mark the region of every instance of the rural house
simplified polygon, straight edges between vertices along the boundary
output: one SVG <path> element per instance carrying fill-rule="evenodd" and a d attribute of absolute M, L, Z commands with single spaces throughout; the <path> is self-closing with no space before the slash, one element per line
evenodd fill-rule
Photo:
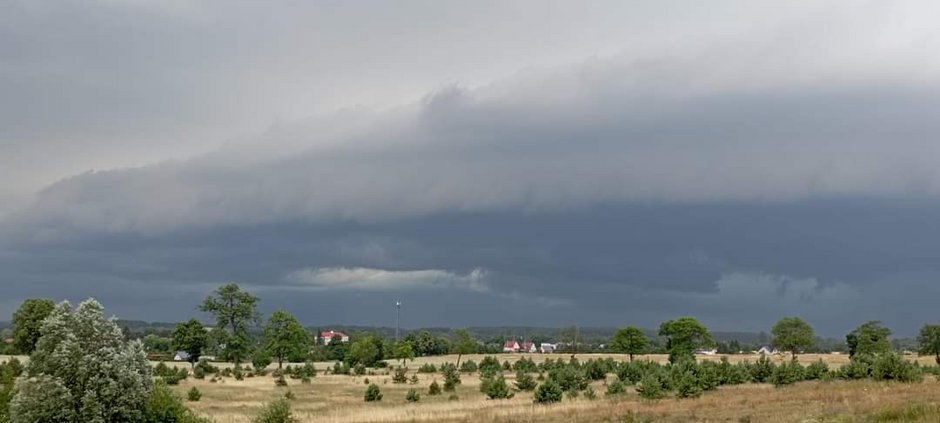
<path fill-rule="evenodd" d="M 349 343 L 349 336 L 343 332 L 339 331 L 331 330 L 320 331 L 318 338 L 317 336 L 316 342 L 321 345 L 328 345 L 334 337 L 339 337 L 340 341 L 344 343 Z"/>

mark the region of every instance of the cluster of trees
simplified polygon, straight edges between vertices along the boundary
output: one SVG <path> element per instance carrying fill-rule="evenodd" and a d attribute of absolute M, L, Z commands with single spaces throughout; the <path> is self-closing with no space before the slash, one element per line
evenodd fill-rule
<path fill-rule="evenodd" d="M 669 355 L 669 360 L 674 363 L 693 356 L 697 349 L 714 347 L 716 344 L 707 328 L 695 319 L 690 317 L 682 317 L 661 323 L 659 335 L 665 339 L 665 350 Z M 817 341 L 812 326 L 798 317 L 783 317 L 773 327 L 771 345 L 782 351 L 790 352 L 794 358 L 800 353 L 813 350 Z M 870 321 L 862 324 L 846 335 L 845 341 L 850 357 L 858 355 L 875 355 L 888 353 L 896 350 L 889 338 L 891 330 L 878 321 Z M 633 326 L 627 326 L 617 330 L 610 342 L 610 348 L 614 351 L 630 354 L 631 362 L 636 355 L 651 353 L 650 341 L 640 328 Z M 921 355 L 933 355 L 936 362 L 940 366 L 940 324 L 925 324 L 917 337 L 916 348 Z"/>

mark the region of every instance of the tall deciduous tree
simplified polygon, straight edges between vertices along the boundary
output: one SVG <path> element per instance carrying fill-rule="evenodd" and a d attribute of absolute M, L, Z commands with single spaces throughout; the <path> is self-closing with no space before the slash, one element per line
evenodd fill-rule
<path fill-rule="evenodd" d="M 18 382 L 16 395 L 11 404 L 11 421 L 24 423 L 57 422 L 73 423 L 78 422 L 141 422 L 152 387 L 151 369 L 140 341 L 125 341 L 120 328 L 110 319 L 104 318 L 102 305 L 93 300 L 85 300 L 74 311 L 68 302 L 57 305 L 42 327 L 42 335 L 30 357 L 24 377 Z"/>
<path fill-rule="evenodd" d="M 919 353 L 925 355 L 934 355 L 936 363 L 940 366 L 940 324 L 925 324 L 921 329 L 917 338 L 919 350 Z"/>
<path fill-rule="evenodd" d="M 891 345 L 888 339 L 891 333 L 890 329 L 886 327 L 879 321 L 870 321 L 861 325 L 846 335 L 846 343 L 848 347 L 850 356 L 862 354 L 883 354 L 891 351 Z"/>
<path fill-rule="evenodd" d="M 675 363 L 688 358 L 694 358 L 694 353 L 697 348 L 715 345 L 708 329 L 694 318 L 690 317 L 681 317 L 677 319 L 668 321 L 662 323 L 659 330 L 659 335 L 668 337 L 666 346 L 669 352 L 669 361 Z"/>
<path fill-rule="evenodd" d="M 405 360 L 413 360 L 415 356 L 414 350 L 411 342 L 407 341 L 403 341 L 396 344 L 394 350 L 394 358 L 400 360 L 403 365 Z"/>
<path fill-rule="evenodd" d="M 628 354 L 633 362 L 635 355 L 644 353 L 648 347 L 648 341 L 642 330 L 634 326 L 626 326 L 617 330 L 611 341 L 611 348 L 616 351 Z"/>
<path fill-rule="evenodd" d="M 277 309 L 270 317 L 264 328 L 265 338 L 265 349 L 278 364 L 278 369 L 282 368 L 283 361 L 288 358 L 302 355 L 308 352 L 309 348 L 309 336 L 306 330 L 293 315 L 283 310 Z"/>
<path fill-rule="evenodd" d="M 459 369 L 461 356 L 464 354 L 469 354 L 476 351 L 477 343 L 470 335 L 468 331 L 464 329 L 456 330 L 456 335 L 453 347 L 453 352 L 459 355 L 456 364 Z"/>
<path fill-rule="evenodd" d="M 241 291 L 237 284 L 232 283 L 219 287 L 215 292 L 215 296 L 209 295 L 200 307 L 202 311 L 211 313 L 215 316 L 221 337 L 220 343 L 224 345 L 223 354 L 237 364 L 241 363 L 249 355 L 251 348 L 251 341 L 248 329 L 261 318 L 256 308 L 260 299 L 247 292 Z"/>
<path fill-rule="evenodd" d="M 803 320 L 797 317 L 783 317 L 773 327 L 771 331 L 773 336 L 772 342 L 775 347 L 781 350 L 790 351 L 794 359 L 798 351 L 803 351 L 812 347 L 815 342 L 814 332 L 811 326 Z"/>
<path fill-rule="evenodd" d="M 349 365 L 353 366 L 360 364 L 369 367 L 373 366 L 377 361 L 383 358 L 383 354 L 382 341 L 377 336 L 369 334 L 358 336 L 350 347 L 345 360 Z"/>
<path fill-rule="evenodd" d="M 207 345 L 208 341 L 208 333 L 201 322 L 195 319 L 191 319 L 177 324 L 172 333 L 172 343 L 174 349 L 185 352 L 189 355 L 188 360 L 192 366 L 198 361 Z"/>
<path fill-rule="evenodd" d="M 31 354 L 41 334 L 40 331 L 44 320 L 48 317 L 55 307 L 54 301 L 50 299 L 39 298 L 25 300 L 13 314 L 12 322 L 15 327 L 13 334 L 14 346 L 18 351 L 24 354 Z"/>

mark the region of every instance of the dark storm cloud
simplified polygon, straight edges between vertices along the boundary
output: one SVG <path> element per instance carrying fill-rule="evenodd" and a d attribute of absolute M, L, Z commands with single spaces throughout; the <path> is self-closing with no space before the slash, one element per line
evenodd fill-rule
<path fill-rule="evenodd" d="M 388 20 L 377 10 L 318 9 L 316 23 L 279 8 L 234 7 L 220 14 L 185 3 L 155 7 L 118 3 L 74 11 L 79 18 L 50 33 L 30 31 L 37 18 L 51 27 L 66 11 L 44 3 L 23 4 L 3 20 L 0 83 L 5 89 L 0 169 L 9 179 L 71 175 L 39 190 L 31 201 L 0 207 L 0 281 L 4 289 L 3 313 L 28 296 L 82 297 L 95 294 L 126 318 L 174 320 L 191 315 L 199 299 L 219 283 L 236 280 L 263 296 L 266 310 L 283 304 L 308 322 L 383 323 L 387 304 L 404 298 L 412 325 L 519 324 L 654 324 L 679 314 L 694 314 L 721 329 L 764 329 L 781 314 L 803 314 L 826 333 L 840 333 L 859 321 L 880 317 L 904 333 L 932 317 L 926 299 L 936 294 L 940 168 L 936 34 L 930 14 L 914 6 L 895 6 L 853 11 L 818 3 L 768 11 L 741 5 L 679 14 L 672 3 L 631 14 L 630 26 L 606 21 L 611 13 L 590 15 L 619 36 L 612 43 L 575 35 L 583 25 L 571 19 L 560 33 L 511 25 L 486 28 L 501 7 L 490 5 L 477 15 L 461 9 L 417 30 L 404 18 Z M 398 83 L 423 92 L 448 80 L 448 69 L 426 70 L 425 65 L 453 62 L 456 70 L 554 42 L 568 65 L 525 70 L 491 83 L 493 72 L 511 73 L 531 62 L 555 61 L 547 52 L 465 77 L 477 83 L 445 85 L 417 101 L 404 101 Z M 391 107 L 331 109 L 352 104 L 333 100 L 342 91 Z M 620 46 L 619 52 L 583 60 L 580 51 L 593 43 Z M 244 134 L 283 112 L 292 117 L 255 136 Z M 649 16 L 670 16 L 662 28 L 642 28 Z M 403 30 L 394 46 L 368 41 Z M 553 22 L 566 11 L 551 9 L 535 14 Z M 74 173 L 103 162 L 105 170 Z M 361 93 L 372 89 L 386 93 L 378 99 Z M 62 175 L 32 168 L 69 169 Z M 513 17 L 528 10 L 508 6 Z M 213 141 L 192 141 L 206 133 Z"/>

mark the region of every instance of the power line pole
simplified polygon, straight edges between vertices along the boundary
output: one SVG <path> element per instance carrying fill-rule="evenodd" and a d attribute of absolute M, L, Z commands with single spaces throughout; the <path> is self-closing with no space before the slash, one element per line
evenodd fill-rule
<path fill-rule="evenodd" d="M 400 301 L 396 301 L 396 327 L 395 338 L 397 343 L 399 341 L 400 331 L 400 311 L 401 303 Z"/>

